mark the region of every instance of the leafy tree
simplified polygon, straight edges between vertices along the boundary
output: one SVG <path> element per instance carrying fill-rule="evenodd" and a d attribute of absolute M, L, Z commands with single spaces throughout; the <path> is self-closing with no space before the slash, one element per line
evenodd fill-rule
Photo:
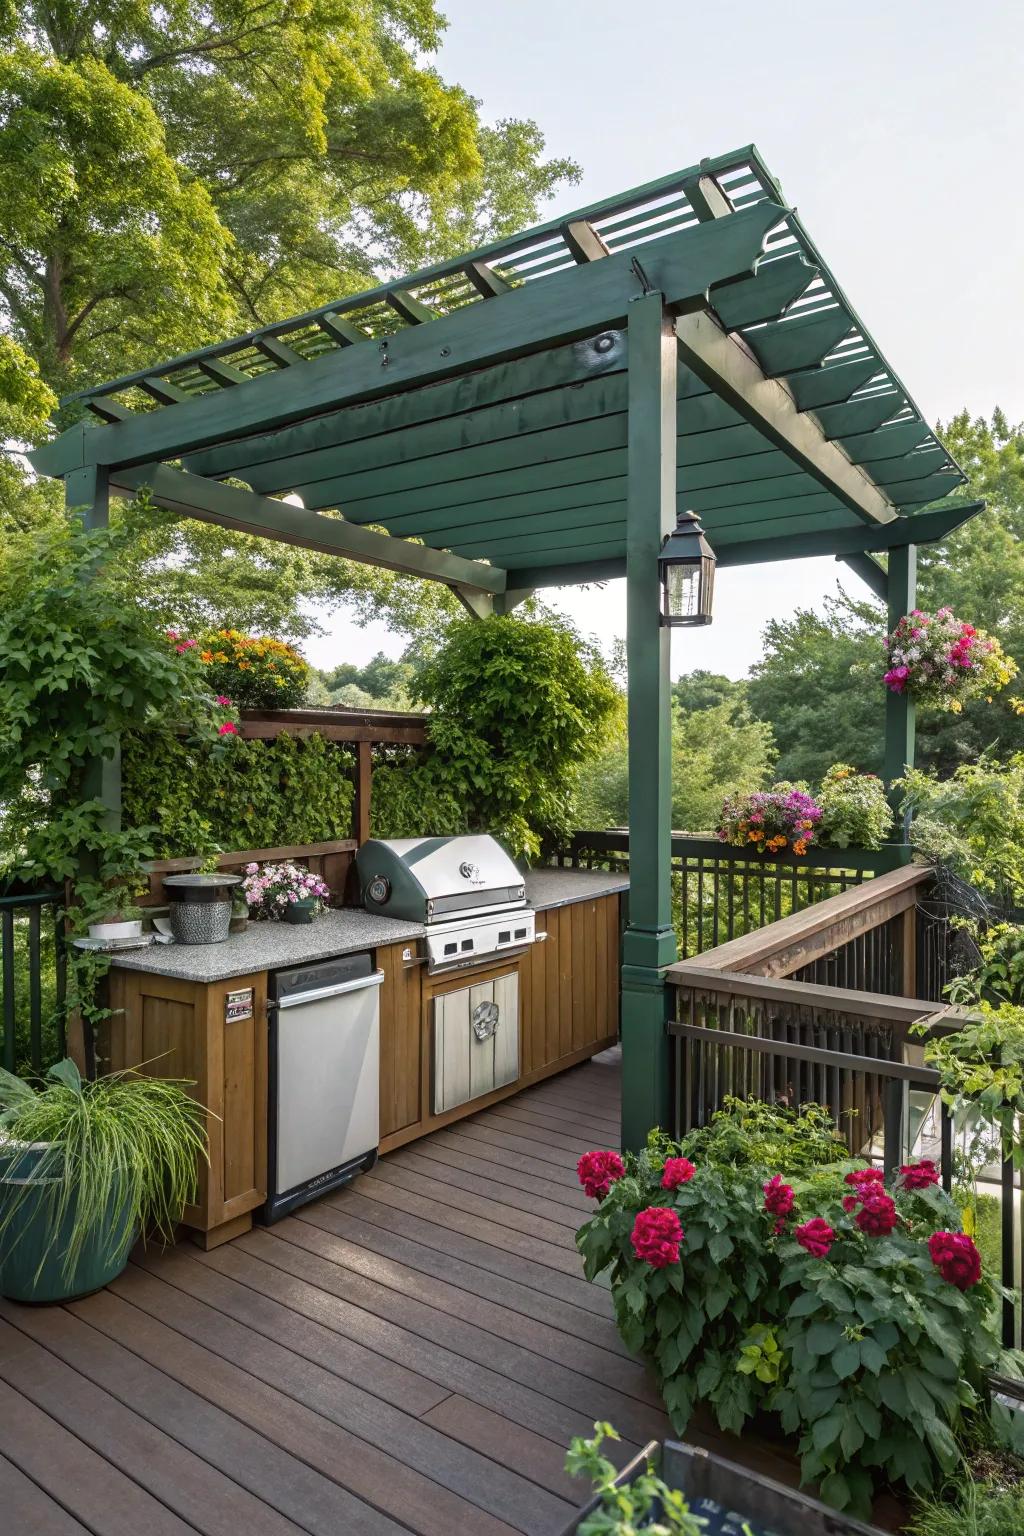
<path fill-rule="evenodd" d="M 332 669 L 319 674 L 330 701 L 354 708 L 374 708 L 411 709 L 409 692 L 416 670 L 411 662 L 404 660 L 396 661 L 379 651 L 363 668 L 353 663 L 343 663 Z"/>
<path fill-rule="evenodd" d="M 748 696 L 754 714 L 773 723 L 780 751 L 779 772 L 785 778 L 819 779 L 831 763 L 841 759 L 865 771 L 880 772 L 882 753 L 883 692 L 880 677 L 880 641 L 885 630 L 882 607 L 874 601 L 854 601 L 842 593 L 826 602 L 824 614 L 799 609 L 791 619 L 771 621 L 765 630 L 763 659 L 753 667 Z M 948 604 L 958 614 L 994 634 L 1010 655 L 1024 664 L 1024 427 L 1011 427 L 998 409 L 989 421 L 962 412 L 938 431 L 970 476 L 964 497 L 986 499 L 987 509 L 944 542 L 919 548 L 919 604 L 929 610 Z M 971 763 L 989 747 L 1001 757 L 1024 749 L 1024 721 L 1013 712 L 1011 701 L 1021 695 L 1020 681 L 991 704 L 978 699 L 958 715 L 923 709 L 917 716 L 917 764 L 948 773 L 960 763 Z"/>
<path fill-rule="evenodd" d="M 0 1 L 0 336 L 35 362 L 40 380 L 59 395 L 364 288 L 382 271 L 404 270 L 522 226 L 561 180 L 579 174 L 570 160 L 543 158 L 543 137 L 529 120 L 482 124 L 476 102 L 459 86 L 446 83 L 428 62 L 445 24 L 431 0 L 179 0 L 160 6 L 151 0 Z M 117 518 L 132 534 L 118 554 L 125 586 L 154 614 L 188 627 L 226 623 L 298 637 L 316 627 L 307 606 L 350 602 L 361 621 L 386 609 L 401 630 L 437 632 L 457 610 L 447 592 L 436 586 L 144 509 Z M 0 537 L 54 523 L 64 515 L 59 488 L 27 479 L 17 458 L 0 463 Z M 10 424 L 7 395 L 12 353 L 0 352 L 0 433 L 31 441 L 41 437 L 47 409 Z M 18 363 L 21 417 L 31 370 Z"/>
<path fill-rule="evenodd" d="M 709 709 L 726 702 L 731 704 L 745 702 L 747 691 L 746 680 L 734 680 L 724 675 L 711 672 L 705 669 L 696 669 L 690 672 L 682 674 L 672 687 L 672 696 L 682 711 L 687 712 Z"/>
<path fill-rule="evenodd" d="M 764 632 L 764 657 L 753 666 L 748 691 L 749 705 L 755 716 L 772 723 L 779 749 L 778 775 L 785 780 L 819 781 L 833 762 L 844 761 L 863 771 L 880 772 L 882 764 L 883 689 L 880 665 L 883 624 L 879 604 L 855 602 L 842 593 L 826 600 L 823 614 L 799 608 L 791 619 L 771 619 Z"/>
<path fill-rule="evenodd" d="M 775 757 L 772 727 L 766 721 L 754 719 L 746 705 L 723 701 L 685 711 L 676 705 L 673 711 L 672 746 L 672 827 L 678 831 L 704 832 L 715 828 L 722 802 L 727 794 L 751 792 L 766 785 Z M 599 754 L 583 768 L 573 816 L 579 828 L 595 830 L 628 824 L 628 746 L 624 697 L 620 696 L 620 704 Z"/>

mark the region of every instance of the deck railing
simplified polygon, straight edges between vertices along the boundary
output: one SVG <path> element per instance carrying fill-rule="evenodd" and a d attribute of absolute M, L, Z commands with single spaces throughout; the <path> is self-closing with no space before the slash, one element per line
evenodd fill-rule
<path fill-rule="evenodd" d="M 910 862 L 911 850 L 897 844 L 876 851 L 811 848 L 805 857 L 788 853 L 770 857 L 723 844 L 712 836 L 672 835 L 673 918 L 682 957 L 687 958 L 744 934 L 750 933 Z M 629 871 L 629 833 L 624 829 L 577 831 L 556 860 L 565 867 Z"/>
<path fill-rule="evenodd" d="M 0 1063 L 6 1070 L 20 1073 L 41 1071 L 64 1054 L 64 1010 L 66 981 L 65 944 L 62 911 L 65 893 L 57 889 L 40 889 L 0 895 L 0 1016 L 3 1026 Z"/>
<path fill-rule="evenodd" d="M 670 967 L 667 974 L 674 1000 L 668 1031 L 672 1061 L 672 1130 L 677 1137 L 706 1123 L 728 1097 L 751 1098 L 794 1108 L 814 1102 L 830 1109 L 853 1154 L 880 1157 L 887 1174 L 905 1160 L 926 1116 L 935 1118 L 943 1187 L 952 1188 L 954 1136 L 951 1117 L 937 1097 L 939 1075 L 925 1064 L 919 1025 L 931 1036 L 958 1027 L 969 1016 L 944 1004 L 933 988 L 941 978 L 933 959 L 946 953 L 927 905 L 930 871 L 914 866 L 894 870 L 800 912 Z M 1024 1286 L 1017 1190 L 1009 1145 L 998 1150 L 1001 1211 L 1001 1280 L 1011 1293 L 1002 1304 L 1002 1335 L 1007 1346 L 1019 1344 Z M 917 929 L 923 903 L 927 945 Z"/>

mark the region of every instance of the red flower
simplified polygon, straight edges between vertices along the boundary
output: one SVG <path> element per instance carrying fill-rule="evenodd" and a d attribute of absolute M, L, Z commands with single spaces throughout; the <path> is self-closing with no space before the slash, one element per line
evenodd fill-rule
<path fill-rule="evenodd" d="M 882 1171 L 873 1167 L 855 1170 L 845 1176 L 845 1183 L 858 1189 L 871 1184 L 880 1184 L 884 1182 L 884 1176 Z"/>
<path fill-rule="evenodd" d="M 794 1234 L 797 1241 L 815 1258 L 826 1258 L 835 1237 L 835 1231 L 821 1218 L 814 1218 L 808 1222 L 796 1228 Z"/>
<path fill-rule="evenodd" d="M 854 1210 L 859 1203 L 859 1196 L 851 1195 L 844 1198 L 842 1202 L 844 1211 L 848 1213 Z"/>
<path fill-rule="evenodd" d="M 666 1190 L 673 1190 L 690 1181 L 696 1172 L 695 1166 L 685 1157 L 669 1157 L 665 1162 L 661 1182 L 661 1187 Z"/>
<path fill-rule="evenodd" d="M 946 1281 L 965 1291 L 979 1282 L 982 1272 L 980 1255 L 972 1239 L 963 1233 L 940 1231 L 933 1234 L 928 1241 L 929 1252 L 933 1263 Z"/>
<path fill-rule="evenodd" d="M 238 734 L 238 729 L 234 722 L 229 720 L 222 723 L 219 728 L 218 735 L 222 735 Z"/>
<path fill-rule="evenodd" d="M 223 695 L 217 695 L 215 701 L 220 707 L 230 708 L 232 704 L 231 698 Z"/>
<path fill-rule="evenodd" d="M 903 1187 L 909 1190 L 922 1189 L 940 1184 L 940 1175 L 932 1159 L 922 1159 L 916 1164 L 902 1165 L 899 1171 Z"/>
<path fill-rule="evenodd" d="M 675 1211 L 662 1207 L 649 1207 L 637 1213 L 631 1235 L 632 1246 L 636 1258 L 644 1261 L 655 1269 L 678 1263 L 684 1234 L 679 1218 Z"/>
<path fill-rule="evenodd" d="M 763 1187 L 765 1197 L 764 1207 L 767 1212 L 778 1217 L 784 1217 L 790 1213 L 794 1204 L 794 1192 L 792 1187 L 782 1182 L 781 1175 L 776 1174 Z"/>
<path fill-rule="evenodd" d="M 581 1156 L 577 1164 L 577 1174 L 584 1191 L 589 1198 L 603 1200 L 613 1184 L 625 1175 L 625 1167 L 621 1157 L 613 1151 L 595 1150 Z"/>
<path fill-rule="evenodd" d="M 861 1197 L 861 1208 L 856 1218 L 856 1223 L 861 1230 L 870 1236 L 880 1237 L 889 1235 L 899 1222 L 894 1201 L 880 1189 L 869 1189 L 864 1191 Z"/>

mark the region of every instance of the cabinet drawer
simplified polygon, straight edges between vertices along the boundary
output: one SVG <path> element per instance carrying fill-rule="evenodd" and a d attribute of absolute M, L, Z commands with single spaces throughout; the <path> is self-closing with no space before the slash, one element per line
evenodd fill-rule
<path fill-rule="evenodd" d="M 503 976 L 442 994 L 433 998 L 433 1114 L 440 1114 L 516 1080 L 519 1074 L 519 979 L 516 971 Z"/>

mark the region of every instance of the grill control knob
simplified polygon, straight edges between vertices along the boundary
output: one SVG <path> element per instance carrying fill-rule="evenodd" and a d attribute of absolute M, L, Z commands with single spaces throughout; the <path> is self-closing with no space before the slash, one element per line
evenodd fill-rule
<path fill-rule="evenodd" d="M 465 861 L 460 864 L 459 869 L 460 874 L 466 879 L 471 880 L 478 878 L 479 874 L 479 866 L 469 861 Z"/>
<path fill-rule="evenodd" d="M 383 905 L 388 902 L 391 892 L 391 883 L 384 875 L 377 875 L 372 878 L 367 887 L 367 895 L 370 900 L 379 905 Z"/>

